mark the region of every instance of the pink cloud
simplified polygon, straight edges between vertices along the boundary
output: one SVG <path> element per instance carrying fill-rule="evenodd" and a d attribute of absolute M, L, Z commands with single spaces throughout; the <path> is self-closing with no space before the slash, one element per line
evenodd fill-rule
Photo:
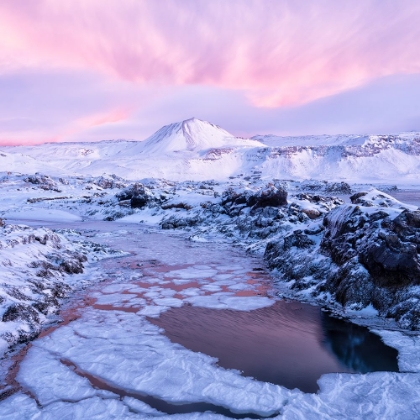
<path fill-rule="evenodd" d="M 72 120 L 70 124 L 62 128 L 57 136 L 52 140 L 60 142 L 74 140 L 74 136 L 87 131 L 92 128 L 111 125 L 125 120 L 132 114 L 132 110 L 125 108 L 117 108 L 105 111 L 86 115 L 76 120 Z"/>
<path fill-rule="evenodd" d="M 0 71 L 25 68 L 72 69 L 93 71 L 140 86 L 151 84 L 164 86 L 207 85 L 225 89 L 241 90 L 255 107 L 276 107 L 302 104 L 351 89 L 383 76 L 420 72 L 420 49 L 417 44 L 420 37 L 420 3 L 416 0 L 397 2 L 390 0 L 358 0 L 348 1 L 322 0 L 315 2 L 300 0 L 211 0 L 110 0 L 104 1 L 60 0 L 3 0 L 0 4 L 0 25 L 2 32 L 0 43 Z"/>
<path fill-rule="evenodd" d="M 72 119 L 66 124 L 62 124 L 54 130 L 54 134 L 50 135 L 46 134 L 45 130 L 23 129 L 18 132 L 2 132 L 0 135 L 0 146 L 5 146 L 19 144 L 36 144 L 48 142 L 57 142 L 74 141 L 75 137 L 84 133 L 93 128 L 107 126 L 126 120 L 131 115 L 132 111 L 128 109 L 121 108 L 117 108 L 106 111 L 89 114 L 77 119 Z"/>

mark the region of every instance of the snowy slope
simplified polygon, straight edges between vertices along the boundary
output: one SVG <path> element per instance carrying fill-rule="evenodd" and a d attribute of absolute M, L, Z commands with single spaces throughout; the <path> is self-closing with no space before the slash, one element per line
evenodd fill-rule
<path fill-rule="evenodd" d="M 237 138 L 221 128 L 208 122 L 193 118 L 163 127 L 145 141 L 133 141 L 117 140 L 94 143 L 58 143 L 27 147 L 3 147 L 0 151 L 0 171 L 22 172 L 24 166 L 26 173 L 41 172 L 57 176 L 64 174 L 92 175 L 115 174 L 131 180 L 149 177 L 165 178 L 179 181 L 190 179 L 201 180 L 210 179 L 223 180 L 230 176 L 257 174 L 266 179 L 312 179 L 336 181 L 405 184 L 416 184 L 420 174 L 420 133 L 405 133 L 398 135 L 354 135 L 286 137 L 268 136 L 256 136 L 251 139 Z"/>
<path fill-rule="evenodd" d="M 231 134 L 223 129 L 211 123 L 194 118 L 180 122 L 171 124 L 163 127 L 150 137 L 144 141 L 144 148 L 143 153 L 150 154 L 159 154 L 177 151 L 202 151 L 210 148 L 233 147 L 260 147 L 264 145 L 259 142 L 260 141 L 236 138 Z"/>
<path fill-rule="evenodd" d="M 370 137 L 366 135 L 317 135 L 295 136 L 279 136 L 270 134 L 268 135 L 257 135 L 252 137 L 252 139 L 259 141 L 270 147 L 282 147 L 305 146 L 336 146 L 341 145 L 354 146 L 361 145 Z"/>

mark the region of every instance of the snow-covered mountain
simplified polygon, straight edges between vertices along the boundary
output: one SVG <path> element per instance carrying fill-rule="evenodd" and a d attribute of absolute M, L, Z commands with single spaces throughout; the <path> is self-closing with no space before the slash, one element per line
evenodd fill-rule
<path fill-rule="evenodd" d="M 92 175 L 115 174 L 128 179 L 137 179 L 147 177 L 158 177 L 176 180 L 197 179 L 223 179 L 241 174 L 257 175 L 263 178 L 311 179 L 359 182 L 409 184 L 417 183 L 420 173 L 420 133 L 405 133 L 398 135 L 330 135 L 294 137 L 256 136 L 250 139 L 238 138 L 221 128 L 208 122 L 193 118 L 165 126 L 144 141 L 113 140 L 94 143 L 55 143 L 33 146 L 3 147 L 0 156 L 0 171 L 21 172 L 44 172 L 51 175 L 70 174 Z"/>
<path fill-rule="evenodd" d="M 330 136 L 279 137 L 273 136 L 259 136 L 253 137 L 269 146 L 265 151 L 265 159 L 260 165 L 263 174 L 281 177 L 288 175 L 293 178 L 301 179 L 308 178 L 332 180 L 346 180 L 350 182 L 389 182 L 406 184 L 417 183 L 420 172 L 420 133 L 404 133 L 399 135 L 381 135 L 359 136 L 352 135 Z"/>
<path fill-rule="evenodd" d="M 212 148 L 235 147 L 259 147 L 264 146 L 259 141 L 237 138 L 222 128 L 211 123 L 194 118 L 171 124 L 163 127 L 144 141 L 144 147 L 143 152 L 147 154 L 159 154 L 178 151 L 201 151 Z"/>

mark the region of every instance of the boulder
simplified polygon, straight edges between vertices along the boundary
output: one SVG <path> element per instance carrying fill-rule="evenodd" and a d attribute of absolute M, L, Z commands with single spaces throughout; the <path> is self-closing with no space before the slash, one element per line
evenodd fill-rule
<path fill-rule="evenodd" d="M 287 205 L 287 191 L 283 187 L 272 184 L 268 184 L 264 189 L 262 189 L 255 194 L 251 196 L 248 202 L 252 200 L 252 204 L 248 203 L 254 207 L 254 208 L 265 207 L 269 206 L 276 207 Z"/>
<path fill-rule="evenodd" d="M 124 189 L 116 195 L 117 200 L 121 203 L 130 200 L 131 208 L 142 208 L 146 206 L 150 202 L 155 200 L 155 198 L 148 188 L 143 185 L 144 184 L 138 183 L 134 183 Z"/>
<path fill-rule="evenodd" d="M 256 191 L 247 190 L 243 191 L 236 191 L 231 188 L 227 189 L 222 195 L 221 204 L 226 207 L 232 207 L 236 206 L 251 207 L 255 210 L 255 209 L 267 207 L 277 207 L 287 205 L 287 193 L 286 189 L 279 185 L 269 184 L 267 186 Z"/>
<path fill-rule="evenodd" d="M 395 287 L 420 284 L 420 262 L 418 252 L 420 252 L 420 211 L 413 211 L 405 210 L 394 219 L 385 212 L 380 210 L 370 213 L 364 213 L 360 207 L 349 205 L 331 212 L 324 218 L 325 234 L 320 248 L 329 253 L 335 263 L 341 265 L 355 257 L 366 268 L 376 286 Z"/>

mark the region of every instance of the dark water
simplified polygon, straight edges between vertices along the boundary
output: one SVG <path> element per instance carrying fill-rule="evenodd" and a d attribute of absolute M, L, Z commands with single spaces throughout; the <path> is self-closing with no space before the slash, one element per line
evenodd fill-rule
<path fill-rule="evenodd" d="M 396 350 L 385 345 L 378 336 L 372 333 L 368 329 L 329 316 L 315 307 L 297 302 L 277 301 L 273 306 L 248 312 L 225 310 L 218 310 L 187 306 L 172 309 L 162 314 L 159 319 L 149 320 L 154 324 L 164 328 L 166 336 L 172 341 L 180 344 L 192 350 L 217 357 L 221 366 L 242 371 L 244 375 L 253 377 L 259 380 L 285 386 L 290 389 L 298 388 L 306 392 L 314 392 L 318 390 L 317 381 L 322 374 L 333 372 L 364 373 L 374 371 L 398 371 Z"/>

